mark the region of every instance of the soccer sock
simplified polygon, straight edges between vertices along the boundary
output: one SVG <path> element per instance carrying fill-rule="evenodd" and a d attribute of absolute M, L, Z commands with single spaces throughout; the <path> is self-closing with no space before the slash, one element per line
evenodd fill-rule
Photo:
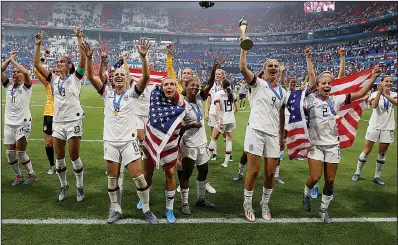
<path fill-rule="evenodd" d="M 73 169 L 75 173 L 76 183 L 76 187 L 80 188 L 83 187 L 83 175 L 84 171 L 83 164 L 80 158 L 77 159 L 73 161 L 72 162 Z"/>
<path fill-rule="evenodd" d="M 206 188 L 206 181 L 197 181 L 197 199 L 204 199 Z"/>
<path fill-rule="evenodd" d="M 304 196 L 310 196 L 311 194 L 312 189 L 308 188 L 305 184 L 304 192 Z"/>
<path fill-rule="evenodd" d="M 56 159 L 56 169 L 58 177 L 60 181 L 61 187 L 65 187 L 67 184 L 66 178 L 67 168 L 65 162 L 65 158 L 61 159 Z"/>
<path fill-rule="evenodd" d="M 239 164 L 239 167 L 238 174 L 243 175 L 244 169 L 246 165 Z"/>
<path fill-rule="evenodd" d="M 217 150 L 216 151 L 217 145 L 217 144 L 215 140 L 213 139 L 211 139 L 209 146 L 209 150 L 211 154 L 211 158 L 213 154 L 216 154 Z"/>
<path fill-rule="evenodd" d="M 188 200 L 189 188 L 187 189 L 181 189 L 181 204 L 184 205 L 188 205 Z"/>
<path fill-rule="evenodd" d="M 262 205 L 267 205 L 267 207 L 272 193 L 273 189 L 268 189 L 264 187 L 263 188 L 262 203 Z"/>
<path fill-rule="evenodd" d="M 108 193 L 111 203 L 112 207 L 113 205 L 114 210 L 120 213 L 121 213 L 121 207 L 119 202 L 118 201 L 118 197 L 117 193 L 119 190 L 118 181 L 118 177 L 112 177 L 108 176 Z"/>
<path fill-rule="evenodd" d="M 29 175 L 34 175 L 34 173 L 33 169 L 32 164 L 28 156 L 25 151 L 17 151 L 18 157 L 23 166 L 25 166 L 26 170 L 27 170 Z"/>
<path fill-rule="evenodd" d="M 149 194 L 150 188 L 147 188 L 147 183 L 145 179 L 143 174 L 140 175 L 140 176 L 133 178 L 133 180 L 136 186 L 137 190 L 137 194 L 139 197 L 141 201 L 143 208 L 143 213 L 145 213 L 149 211 L 150 210 L 149 205 Z M 145 189 L 146 188 L 148 189 Z"/>
<path fill-rule="evenodd" d="M 359 156 L 357 164 L 357 168 L 355 174 L 360 175 L 360 172 L 366 162 L 367 158 L 367 155 L 362 152 L 361 152 L 360 156 Z"/>
<path fill-rule="evenodd" d="M 245 98 L 243 101 L 243 106 L 242 107 L 246 106 L 245 105 Z"/>
<path fill-rule="evenodd" d="M 54 151 L 53 147 L 46 147 L 45 149 L 47 157 L 49 161 L 50 166 L 54 166 Z"/>
<path fill-rule="evenodd" d="M 166 210 L 173 210 L 174 201 L 175 197 L 175 190 L 173 191 L 169 191 L 165 190 L 166 204 Z"/>
<path fill-rule="evenodd" d="M 330 200 L 331 196 L 328 196 L 324 194 L 322 194 L 321 208 L 321 212 L 322 211 L 326 212 L 330 203 Z"/>
<path fill-rule="evenodd" d="M 225 159 L 225 163 L 228 163 L 229 162 L 232 150 L 232 140 L 227 140 L 226 143 Z"/>
<path fill-rule="evenodd" d="M 250 205 L 251 206 L 252 204 L 253 190 L 251 191 L 247 191 L 249 190 L 244 189 L 244 198 L 245 202 L 244 200 L 245 203 Z"/>
<path fill-rule="evenodd" d="M 376 162 L 376 166 L 374 179 L 375 178 L 380 178 L 381 173 L 384 168 L 385 164 L 385 160 L 386 160 L 385 156 L 383 156 L 379 154 L 378 155 Z"/>
<path fill-rule="evenodd" d="M 279 178 L 279 174 L 280 168 L 278 165 L 275 172 L 275 178 Z"/>
<path fill-rule="evenodd" d="M 8 163 L 10 168 L 12 169 L 15 174 L 15 175 L 23 177 L 22 176 L 22 174 L 20 170 L 18 160 L 16 156 L 16 151 L 14 150 L 6 150 L 6 154 Z"/>

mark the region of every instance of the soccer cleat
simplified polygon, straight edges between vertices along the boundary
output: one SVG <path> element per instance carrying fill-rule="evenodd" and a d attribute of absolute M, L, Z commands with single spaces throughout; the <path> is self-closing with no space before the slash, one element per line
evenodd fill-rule
<path fill-rule="evenodd" d="M 15 178 L 12 184 L 12 186 L 14 186 L 24 183 L 24 179 L 23 176 L 21 176 L 17 175 L 16 177 L 15 175 Z"/>
<path fill-rule="evenodd" d="M 216 190 L 211 186 L 209 182 L 207 183 L 206 184 L 206 191 L 212 194 L 215 194 L 216 192 Z"/>
<path fill-rule="evenodd" d="M 140 210 L 143 209 L 143 208 L 141 200 L 137 203 L 136 208 Z"/>
<path fill-rule="evenodd" d="M 283 186 L 284 182 L 285 181 L 283 181 L 278 177 L 276 178 L 275 179 L 275 183 L 280 184 L 282 184 Z"/>
<path fill-rule="evenodd" d="M 56 173 L 56 169 L 55 166 L 50 166 L 50 167 L 47 172 L 47 174 L 52 175 L 50 174 L 55 174 Z"/>
<path fill-rule="evenodd" d="M 166 219 L 168 223 L 172 224 L 176 222 L 176 219 L 174 215 L 173 210 L 169 209 L 167 209 L 165 215 Z"/>
<path fill-rule="evenodd" d="M 245 109 L 245 107 L 242 107 L 242 109 Z"/>
<path fill-rule="evenodd" d="M 109 216 L 107 220 L 107 223 L 110 224 L 114 223 L 120 219 L 124 218 L 122 217 L 124 216 L 120 213 L 116 211 L 113 211 Z"/>
<path fill-rule="evenodd" d="M 66 197 L 66 193 L 69 188 L 69 184 L 68 184 L 65 186 L 60 188 L 60 191 L 58 199 L 60 202 L 64 200 Z"/>
<path fill-rule="evenodd" d="M 358 182 L 360 178 L 360 175 L 358 174 L 354 174 L 353 178 L 352 176 L 352 181 L 354 182 Z"/>
<path fill-rule="evenodd" d="M 228 167 L 228 163 L 226 162 L 225 162 L 221 164 L 222 167 L 227 168 Z"/>
<path fill-rule="evenodd" d="M 108 175 L 107 169 L 106 171 L 105 169 L 105 174 Z"/>
<path fill-rule="evenodd" d="M 150 211 L 146 211 L 148 212 L 144 213 L 144 215 L 149 224 L 158 224 L 158 220 L 156 216 Z"/>
<path fill-rule="evenodd" d="M 375 179 L 374 177 L 373 182 L 379 185 L 383 185 L 382 186 L 386 184 L 378 177 L 376 178 Z"/>
<path fill-rule="evenodd" d="M 330 200 L 331 202 L 334 198 L 334 196 L 333 192 L 330 196 Z"/>
<path fill-rule="evenodd" d="M 209 202 L 203 198 L 204 199 L 197 199 L 196 204 L 196 206 L 210 208 L 214 208 L 215 206 L 215 204 Z"/>
<path fill-rule="evenodd" d="M 239 181 L 243 179 L 243 175 L 242 175 L 238 173 L 238 175 L 233 178 L 233 181 Z"/>
<path fill-rule="evenodd" d="M 255 222 L 255 216 L 254 211 L 251 205 L 252 204 L 248 204 L 244 202 L 243 205 L 245 216 L 250 222 Z"/>
<path fill-rule="evenodd" d="M 316 199 L 317 199 L 318 195 L 318 185 L 316 184 L 313 188 L 311 192 L 311 198 Z"/>
<path fill-rule="evenodd" d="M 36 177 L 36 175 L 34 174 L 28 174 L 27 178 L 26 179 L 23 183 L 23 184 L 27 184 L 25 185 L 30 184 L 31 184 Z"/>
<path fill-rule="evenodd" d="M 319 211 L 319 215 L 320 215 L 322 220 L 325 224 L 329 224 L 333 222 L 332 221 L 328 214 L 328 212 L 321 209 Z"/>
<path fill-rule="evenodd" d="M 280 152 L 280 160 L 283 160 L 284 158 L 284 153 L 282 152 Z"/>
<path fill-rule="evenodd" d="M 233 162 L 232 155 L 230 155 L 229 162 Z"/>
<path fill-rule="evenodd" d="M 295 158 L 295 160 L 301 161 L 305 160 L 302 158 Z"/>
<path fill-rule="evenodd" d="M 182 213 L 187 215 L 191 215 L 191 210 L 190 212 L 189 204 L 187 203 L 185 204 L 181 204 L 181 211 Z"/>
<path fill-rule="evenodd" d="M 217 159 L 217 154 L 213 154 L 212 158 L 210 159 L 213 161 Z"/>
<path fill-rule="evenodd" d="M 311 210 L 310 196 L 304 196 L 303 202 L 303 206 L 304 210 L 306 210 L 308 212 L 312 211 Z"/>
<path fill-rule="evenodd" d="M 181 192 L 181 188 L 179 184 L 177 188 L 178 189 L 176 189 L 179 194 Z"/>
<path fill-rule="evenodd" d="M 84 191 L 83 187 L 78 187 L 77 190 L 77 195 L 76 197 L 78 202 L 82 201 L 84 199 L 85 195 L 84 196 Z"/>
<path fill-rule="evenodd" d="M 260 205 L 262 209 L 262 215 L 263 219 L 267 220 L 265 221 L 269 221 L 271 220 L 271 216 L 270 209 L 269 210 L 268 205 L 263 205 L 262 201 L 261 203 L 260 201 Z"/>

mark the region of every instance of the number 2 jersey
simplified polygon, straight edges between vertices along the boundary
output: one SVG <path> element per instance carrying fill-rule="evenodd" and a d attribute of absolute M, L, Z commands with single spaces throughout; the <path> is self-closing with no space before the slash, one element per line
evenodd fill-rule
<path fill-rule="evenodd" d="M 4 123 L 10 125 L 22 125 L 27 121 L 31 120 L 31 115 L 29 107 L 31 95 L 32 95 L 32 86 L 28 87 L 23 83 L 19 85 L 14 85 L 14 83 L 8 80 L 2 85 L 6 88 L 5 96 L 6 94 L 6 99 L 5 114 Z"/>
<path fill-rule="evenodd" d="M 231 124 L 235 123 L 235 114 L 234 116 L 235 107 L 234 103 L 236 102 L 236 97 L 233 93 L 233 102 L 229 101 L 227 92 L 223 90 L 222 90 L 215 93 L 214 98 L 214 102 L 215 106 L 218 102 L 220 105 L 220 117 L 222 124 Z"/>

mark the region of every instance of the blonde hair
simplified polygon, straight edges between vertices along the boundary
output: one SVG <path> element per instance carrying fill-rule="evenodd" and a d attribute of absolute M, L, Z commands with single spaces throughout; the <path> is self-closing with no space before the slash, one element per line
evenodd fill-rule
<path fill-rule="evenodd" d="M 334 77 L 331 71 L 324 71 L 320 73 L 316 79 L 316 84 L 320 82 L 318 81 L 324 76 L 328 74 L 331 76 L 332 80 L 334 80 Z"/>

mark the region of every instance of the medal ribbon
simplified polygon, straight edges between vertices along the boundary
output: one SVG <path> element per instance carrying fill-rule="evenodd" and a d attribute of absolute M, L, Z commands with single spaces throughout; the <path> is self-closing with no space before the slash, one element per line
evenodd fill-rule
<path fill-rule="evenodd" d="M 384 104 L 384 108 L 388 110 L 390 105 L 390 103 L 388 99 L 386 99 L 383 95 Z M 388 95 L 390 96 L 390 91 Z"/>
<path fill-rule="evenodd" d="M 324 98 L 325 97 L 321 96 L 318 92 L 316 95 L 316 97 L 317 97 L 322 100 L 324 100 L 326 101 L 330 109 L 331 112 L 335 117 L 337 114 L 332 103 L 331 99 L 329 98 L 325 100 Z"/>
<path fill-rule="evenodd" d="M 116 95 L 117 97 L 116 90 L 114 90 L 114 97 L 113 104 L 114 110 L 118 112 L 120 108 L 120 104 L 122 99 L 123 98 L 125 93 L 126 93 L 127 89 L 124 89 L 119 98 L 117 102 L 116 99 Z"/>
<path fill-rule="evenodd" d="M 191 103 L 186 99 L 185 99 L 191 106 L 194 112 L 195 113 L 197 118 L 197 122 L 201 122 L 202 118 L 202 111 L 200 109 L 198 104 Z M 195 107 L 196 104 L 196 109 Z"/>
<path fill-rule="evenodd" d="M 277 98 L 280 100 L 282 99 L 282 89 L 279 83 L 278 85 L 277 85 L 279 89 L 279 93 L 281 94 L 278 94 L 277 92 L 269 82 L 267 80 L 268 85 L 271 89 Z"/>
<path fill-rule="evenodd" d="M 59 93 L 62 97 L 62 89 L 64 88 L 64 84 L 68 79 L 70 76 L 70 74 L 68 74 L 66 78 L 63 80 L 62 80 L 60 76 L 59 78 L 58 87 Z"/>

